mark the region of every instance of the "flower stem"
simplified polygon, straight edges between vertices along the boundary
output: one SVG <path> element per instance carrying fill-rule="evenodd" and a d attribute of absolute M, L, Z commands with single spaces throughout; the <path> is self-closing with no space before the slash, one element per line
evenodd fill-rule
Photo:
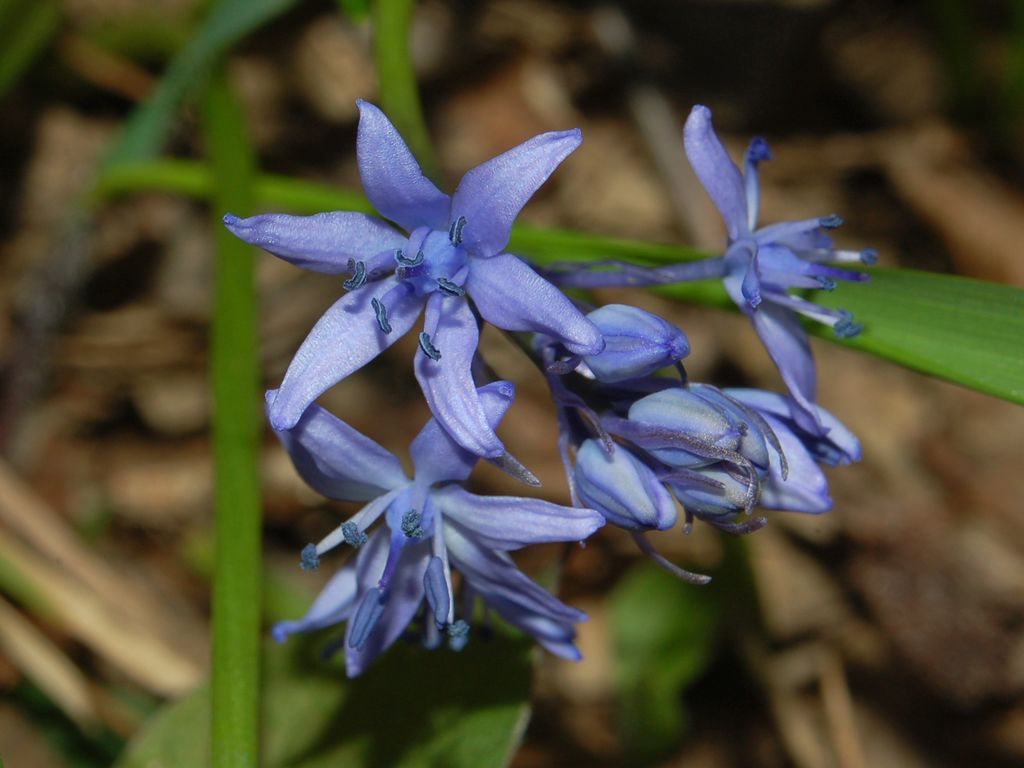
<path fill-rule="evenodd" d="M 415 0 L 376 0 L 373 4 L 372 23 L 374 38 L 374 55 L 379 83 L 381 107 L 402 135 L 427 176 L 437 181 L 439 177 L 439 168 L 425 122 L 412 64 L 410 34 Z"/>
<path fill-rule="evenodd" d="M 257 452 L 261 419 L 258 404 L 259 377 L 256 348 L 256 299 L 252 249 L 229 234 L 220 221 L 226 210 L 245 215 L 252 212 L 255 159 L 245 136 L 245 123 L 222 71 L 209 80 L 203 104 L 205 141 L 213 169 L 213 233 L 216 249 L 211 367 L 214 402 L 213 435 L 215 459 L 215 526 L 216 548 L 213 593 L 212 733 L 213 766 L 217 768 L 255 768 L 258 764 L 260 635 L 261 523 Z"/>

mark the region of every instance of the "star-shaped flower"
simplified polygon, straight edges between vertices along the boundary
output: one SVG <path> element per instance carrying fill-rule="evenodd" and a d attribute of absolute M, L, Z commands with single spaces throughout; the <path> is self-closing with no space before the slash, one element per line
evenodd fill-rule
<path fill-rule="evenodd" d="M 411 329 L 425 306 L 425 316 L 414 371 L 434 415 L 458 444 L 477 455 L 497 460 L 505 455 L 505 447 L 489 425 L 470 370 L 478 343 L 480 318 L 504 330 L 543 332 L 558 339 L 575 354 L 596 354 L 604 347 L 601 335 L 564 294 L 517 257 L 504 252 L 514 220 L 527 201 L 581 141 L 579 129 L 541 134 L 466 173 L 452 197 L 441 192 L 423 173 L 399 133 L 378 108 L 361 100 L 356 156 L 365 192 L 378 212 L 405 232 L 374 216 L 349 212 L 330 212 L 307 216 L 268 214 L 243 219 L 227 214 L 223 222 L 234 235 L 301 267 L 329 274 L 352 273 L 344 284 L 348 292 L 322 315 L 296 354 L 268 411 L 271 424 L 278 430 L 294 428 L 309 405 L 330 387 L 367 363 Z"/>
<path fill-rule="evenodd" d="M 794 288 L 834 290 L 836 281 L 866 281 L 867 274 L 832 267 L 823 262 L 875 262 L 875 251 L 847 251 L 835 249 L 827 232 L 843 224 L 837 215 L 799 221 L 783 222 L 757 228 L 760 198 L 758 164 L 772 157 L 765 140 L 754 138 L 746 152 L 744 173 L 734 164 L 714 130 L 709 108 L 695 105 L 684 127 L 684 146 L 693 169 L 725 221 L 729 241 L 724 257 L 724 285 L 731 298 L 749 317 L 793 397 L 793 419 L 806 431 L 823 436 L 825 429 L 814 406 L 816 398 L 816 373 L 807 335 L 798 315 L 832 327 L 839 337 L 851 337 L 863 330 L 846 311 L 823 308 L 788 291 Z"/>
<path fill-rule="evenodd" d="M 722 279 L 731 299 L 748 315 L 793 398 L 789 402 L 793 417 L 803 430 L 823 437 L 825 428 L 816 409 L 816 371 L 807 335 L 799 315 L 830 326 L 839 337 L 850 337 L 862 331 L 847 311 L 826 309 L 788 291 L 792 289 L 834 289 L 837 281 L 866 281 L 867 274 L 831 267 L 828 262 L 875 263 L 874 250 L 852 251 L 836 249 L 827 233 L 843 223 L 836 215 L 757 227 L 760 199 L 758 165 L 771 157 L 766 141 L 755 137 L 747 150 L 743 172 L 735 165 L 714 130 L 709 108 L 697 105 L 691 112 L 684 129 L 684 147 L 693 169 L 725 221 L 728 240 L 724 256 L 651 268 L 613 261 L 558 265 L 549 273 L 557 284 L 566 287 L 644 286 L 713 278 Z"/>
<path fill-rule="evenodd" d="M 561 506 L 532 498 L 490 497 L 471 494 L 463 486 L 478 458 L 457 444 L 432 418 L 410 445 L 415 477 L 409 480 L 395 455 L 316 405 L 309 407 L 293 429 L 277 431 L 301 476 L 317 491 L 331 498 L 370 502 L 316 545 L 310 544 L 303 551 L 303 568 L 316 568 L 322 555 L 344 542 L 360 550 L 330 581 L 303 618 L 274 626 L 274 637 L 282 643 L 288 635 L 348 622 L 344 642 L 348 675 L 358 676 L 422 614 L 421 630 L 428 648 L 438 645 L 445 630 L 456 650 L 466 642 L 474 595 L 511 624 L 534 636 L 549 652 L 578 660 L 574 625 L 586 616 L 562 603 L 521 573 L 507 553 L 532 543 L 584 540 L 604 523 L 595 510 Z M 495 428 L 513 399 L 513 386 L 507 382 L 495 382 L 477 390 L 477 399 L 490 426 Z M 461 572 L 463 597 L 470 599 L 458 620 L 451 569 Z M 384 524 L 369 530 L 383 516 Z M 267 404 L 275 402 L 271 391 Z"/>

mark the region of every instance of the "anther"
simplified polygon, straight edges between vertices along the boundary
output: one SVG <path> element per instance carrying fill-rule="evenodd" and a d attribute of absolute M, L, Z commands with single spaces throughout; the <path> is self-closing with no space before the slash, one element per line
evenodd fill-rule
<path fill-rule="evenodd" d="M 466 224 L 466 218 L 463 216 L 459 216 L 457 220 L 451 224 L 449 232 L 449 240 L 453 245 L 457 245 L 461 244 L 463 235 L 463 230 Z"/>
<path fill-rule="evenodd" d="M 342 534 L 345 542 L 354 548 L 357 548 L 365 544 L 368 539 L 367 534 L 359 530 L 358 526 L 352 522 L 346 522 L 341 527 Z"/>
<path fill-rule="evenodd" d="M 424 533 L 422 526 L 422 515 L 415 510 L 412 509 L 404 513 L 401 523 L 401 528 L 404 535 L 410 539 L 419 539 L 423 537 Z"/>
<path fill-rule="evenodd" d="M 422 249 L 417 252 L 416 256 L 412 259 L 405 257 L 403 251 L 399 249 L 395 254 L 395 258 L 399 265 L 408 267 L 420 265 L 424 261 L 425 255 Z"/>
<path fill-rule="evenodd" d="M 860 261 L 866 265 L 873 265 L 877 263 L 878 257 L 877 251 L 874 249 L 868 248 L 870 249 L 865 249 L 860 252 Z"/>
<path fill-rule="evenodd" d="M 766 140 L 762 137 L 756 137 L 752 139 L 747 151 L 747 161 L 755 164 L 772 159 L 772 153 Z"/>
<path fill-rule="evenodd" d="M 366 283 L 367 277 L 366 264 L 362 261 L 349 260 L 348 264 L 349 270 L 353 272 L 353 276 L 349 279 L 343 282 L 343 287 L 349 291 L 357 289 Z"/>
<path fill-rule="evenodd" d="M 432 343 L 429 334 L 425 332 L 421 332 L 419 335 L 419 345 L 424 354 L 431 359 L 438 362 L 441 358 L 441 352 Z"/>
<path fill-rule="evenodd" d="M 465 295 L 465 290 L 461 287 L 452 282 L 446 278 L 440 277 L 442 278 L 437 278 L 437 283 L 440 289 L 445 293 L 451 296 L 455 296 L 460 297 Z"/>
<path fill-rule="evenodd" d="M 468 642 L 470 628 L 467 622 L 460 619 L 447 626 L 447 631 L 449 638 L 449 646 L 452 650 L 457 652 L 462 650 Z"/>
<path fill-rule="evenodd" d="M 829 292 L 834 291 L 836 287 L 836 283 L 833 279 L 826 277 L 820 277 L 820 276 L 816 278 L 821 288 L 822 289 Z"/>
<path fill-rule="evenodd" d="M 387 310 L 384 304 L 376 298 L 373 298 L 371 302 L 372 307 L 375 313 L 377 323 L 380 329 L 384 334 L 388 334 L 392 331 L 392 327 L 388 321 Z"/>
<path fill-rule="evenodd" d="M 309 543 L 302 549 L 301 554 L 300 566 L 302 570 L 307 571 L 315 570 L 319 565 L 320 559 L 315 544 Z"/>
<path fill-rule="evenodd" d="M 835 229 L 842 226 L 844 222 L 842 218 L 836 214 L 830 214 L 830 215 L 820 218 L 818 223 L 821 228 L 826 229 Z"/>
<path fill-rule="evenodd" d="M 863 330 L 864 326 L 860 324 L 853 322 L 851 317 L 843 317 L 833 326 L 833 330 L 837 337 L 845 339 L 854 337 L 860 334 Z"/>

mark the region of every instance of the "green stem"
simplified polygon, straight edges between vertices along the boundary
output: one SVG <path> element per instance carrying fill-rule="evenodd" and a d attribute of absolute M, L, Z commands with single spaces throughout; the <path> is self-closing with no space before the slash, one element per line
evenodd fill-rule
<path fill-rule="evenodd" d="M 374 37 L 374 55 L 379 83 L 381 107 L 402 135 L 426 175 L 436 181 L 439 177 L 439 169 L 422 110 L 411 59 L 410 30 L 416 0 L 377 0 L 373 3 L 372 26 Z"/>
<path fill-rule="evenodd" d="M 216 260 L 211 361 L 214 403 L 213 430 L 215 461 L 215 528 L 216 546 L 213 596 L 212 755 L 215 768 L 254 768 L 258 765 L 261 574 L 261 518 L 257 456 L 261 420 L 258 399 L 259 378 L 256 345 L 256 301 L 253 250 L 230 235 L 220 221 L 226 210 L 245 215 L 252 212 L 255 159 L 245 136 L 245 123 L 222 72 L 210 78 L 203 101 L 205 138 L 212 165 L 212 205 Z"/>

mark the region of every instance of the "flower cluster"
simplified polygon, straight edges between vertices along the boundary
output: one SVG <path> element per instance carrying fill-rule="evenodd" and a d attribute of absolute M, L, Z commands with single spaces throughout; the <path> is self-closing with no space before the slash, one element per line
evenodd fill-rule
<path fill-rule="evenodd" d="M 304 481 L 327 498 L 366 502 L 359 512 L 301 552 L 301 567 L 313 570 L 327 553 L 342 545 L 358 550 L 334 575 L 304 617 L 276 625 L 274 638 L 343 624 L 347 671 L 355 677 L 400 636 L 413 632 L 430 648 L 443 641 L 456 651 L 468 641 L 476 600 L 559 656 L 578 659 L 574 626 L 586 617 L 539 587 L 518 569 L 508 553 L 535 542 L 582 542 L 607 522 L 628 531 L 650 558 L 682 577 L 701 584 L 709 580 L 665 560 L 643 535 L 700 520 L 732 533 L 754 531 L 766 522 L 757 507 L 815 514 L 831 508 L 823 465 L 841 465 L 859 459 L 858 440 L 815 401 L 813 360 L 797 312 L 831 324 L 840 335 L 856 331 L 848 315 L 829 312 L 788 293 L 789 288 L 831 287 L 834 279 L 863 279 L 823 263 L 853 257 L 833 248 L 824 231 L 837 223 L 834 217 L 757 228 L 757 164 L 769 156 L 764 142 L 753 142 L 742 175 L 713 133 L 707 108 L 695 107 L 683 135 L 694 168 L 725 219 L 730 240 L 724 255 L 703 263 L 647 269 L 625 264 L 600 272 L 587 267 L 556 273 L 562 285 L 644 284 L 717 276 L 751 319 L 783 374 L 791 395 L 689 383 L 681 363 L 691 349 L 684 332 L 653 314 L 625 304 L 591 308 L 572 300 L 526 261 L 505 251 L 515 217 L 534 193 L 582 140 L 579 130 L 544 133 L 469 171 L 450 198 L 425 177 L 399 134 L 377 107 L 359 101 L 358 163 L 366 195 L 383 218 L 343 211 L 302 217 L 271 213 L 243 219 L 227 214 L 223 222 L 234 235 L 303 268 L 344 276 L 345 294 L 321 317 L 295 355 L 279 388 L 266 393 L 266 415 Z M 464 487 L 478 459 L 490 461 L 526 483 L 537 484 L 533 474 L 508 452 L 495 430 L 515 397 L 511 383 L 491 380 L 477 346 L 483 322 L 508 332 L 530 334 L 523 344 L 546 377 L 555 403 L 571 507 L 529 498 L 476 496 Z M 314 403 L 324 391 L 365 365 L 415 325 L 424 314 L 414 365 L 416 378 L 433 415 L 411 444 L 412 479 L 394 454 Z"/>

